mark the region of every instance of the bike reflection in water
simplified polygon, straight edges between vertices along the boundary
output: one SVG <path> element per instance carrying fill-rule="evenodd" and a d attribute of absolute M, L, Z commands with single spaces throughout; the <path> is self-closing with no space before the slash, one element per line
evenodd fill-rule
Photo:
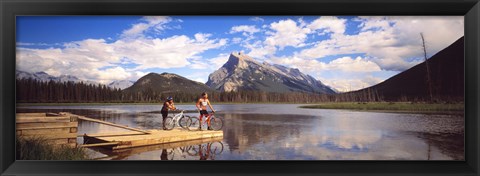
<path fill-rule="evenodd" d="M 215 160 L 215 156 L 222 153 L 224 149 L 223 143 L 219 142 L 213 142 L 209 143 L 203 143 L 205 144 L 186 146 L 168 149 L 162 149 L 162 151 L 160 157 L 161 160 L 168 160 L 180 159 L 185 159 L 188 157 L 186 156 L 194 157 L 198 157 L 200 161 L 201 160 Z M 175 158 L 176 155 L 180 157 L 181 158 Z"/>

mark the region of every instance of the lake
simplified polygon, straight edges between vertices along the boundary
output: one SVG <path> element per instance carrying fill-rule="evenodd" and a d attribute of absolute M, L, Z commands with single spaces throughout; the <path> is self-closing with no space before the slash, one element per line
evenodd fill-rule
<path fill-rule="evenodd" d="M 222 117 L 224 121 L 224 138 L 206 143 L 193 141 L 170 148 L 161 145 L 142 147 L 117 151 L 111 151 L 100 148 L 87 149 L 92 158 L 110 160 L 197 160 L 201 159 L 212 160 L 464 160 L 464 115 L 450 115 L 368 112 L 344 110 L 309 109 L 298 108 L 299 104 L 213 104 L 217 111 L 216 115 Z M 70 112 L 76 114 L 142 129 L 161 129 L 161 105 L 106 105 L 104 106 L 25 106 L 17 107 L 17 112 Z M 79 134 L 85 134 L 124 131 L 126 130 L 86 121 L 79 121 Z M 177 109 L 196 110 L 193 105 L 177 105 Z M 188 113 L 185 115 L 198 116 L 198 113 Z M 78 138 L 78 143 L 83 143 L 83 138 Z"/>

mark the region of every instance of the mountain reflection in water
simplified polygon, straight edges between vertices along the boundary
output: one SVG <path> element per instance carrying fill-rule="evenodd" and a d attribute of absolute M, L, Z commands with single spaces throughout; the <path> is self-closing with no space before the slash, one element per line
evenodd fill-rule
<path fill-rule="evenodd" d="M 129 160 L 159 160 L 163 159 L 184 160 L 197 160 L 201 159 L 214 160 L 464 160 L 464 117 L 460 115 L 438 115 L 395 113 L 363 112 L 340 110 L 302 109 L 296 107 L 300 105 L 268 104 L 238 104 L 233 105 L 213 105 L 220 112 L 216 114 L 224 119 L 224 137 L 215 141 L 192 141 L 184 143 L 143 147 L 117 151 L 111 151 L 98 148 L 90 150 L 92 157 L 102 159 Z M 161 115 L 154 112 L 159 110 L 160 105 L 113 105 L 109 106 L 35 106 L 18 108 L 17 112 L 59 112 L 64 111 L 121 124 L 144 129 L 158 129 L 161 125 Z M 82 121 L 79 125 L 79 134 L 87 133 L 118 132 L 125 130 L 95 123 Z M 217 143 L 221 142 L 223 149 L 221 153 L 213 154 L 207 150 L 208 143 Z M 190 109 L 194 106 L 178 105 L 180 109 Z M 194 151 L 195 147 L 197 152 L 195 156 L 191 156 L 187 151 Z M 186 115 L 197 116 L 195 112 Z M 84 142 L 79 138 L 78 143 Z"/>

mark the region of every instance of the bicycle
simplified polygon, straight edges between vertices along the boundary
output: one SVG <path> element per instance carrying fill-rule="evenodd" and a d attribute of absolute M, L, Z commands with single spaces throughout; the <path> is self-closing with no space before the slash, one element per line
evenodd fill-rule
<path fill-rule="evenodd" d="M 217 117 L 216 118 L 213 112 L 202 116 L 206 116 L 206 120 L 204 122 L 200 122 L 199 118 L 195 117 L 191 117 L 186 121 L 188 121 L 187 124 L 189 124 L 189 128 L 188 126 L 187 129 L 192 130 L 196 130 L 200 129 L 201 131 L 201 127 L 206 123 L 210 123 L 210 129 L 211 129 L 215 131 L 221 130 L 223 126 L 223 121 L 221 118 Z"/>
<path fill-rule="evenodd" d="M 184 159 L 188 156 L 185 155 L 187 154 L 187 150 L 190 149 L 186 146 L 181 146 L 183 147 L 177 147 L 169 149 L 165 149 L 167 150 L 167 154 L 168 160 L 174 160 L 175 158 L 175 153 L 180 154 L 180 157 Z"/>
<path fill-rule="evenodd" d="M 181 112 L 177 114 L 172 117 L 170 116 L 166 117 L 165 121 L 163 122 L 165 123 L 164 126 L 166 130 L 171 130 L 177 125 L 184 129 L 188 129 L 189 125 L 189 121 L 191 122 L 192 120 L 188 120 L 192 118 L 184 114 L 184 110 L 181 111 Z"/>
<path fill-rule="evenodd" d="M 218 142 L 205 143 L 198 145 L 194 145 L 190 146 L 187 152 L 190 156 L 198 156 L 203 157 L 200 155 L 202 155 L 208 159 L 214 160 L 215 156 L 220 154 L 223 153 L 224 147 L 223 143 L 218 141 Z"/>

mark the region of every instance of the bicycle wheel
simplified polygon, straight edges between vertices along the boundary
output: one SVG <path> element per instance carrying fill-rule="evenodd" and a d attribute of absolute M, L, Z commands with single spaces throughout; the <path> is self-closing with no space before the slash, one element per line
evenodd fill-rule
<path fill-rule="evenodd" d="M 200 153 L 201 152 L 205 155 L 207 153 L 208 149 L 209 143 L 204 143 L 199 145 L 197 145 L 199 146 L 193 149 Z"/>
<path fill-rule="evenodd" d="M 185 116 L 180 117 L 179 122 L 178 122 L 180 127 L 183 127 L 181 128 L 187 129 L 189 125 L 188 126 L 189 121 L 187 120 L 191 117 L 187 116 L 183 115 Z"/>
<path fill-rule="evenodd" d="M 223 120 L 221 118 L 215 117 L 212 116 L 212 117 L 210 121 L 210 125 L 211 129 L 215 130 L 216 131 L 221 130 L 223 126 Z"/>
<path fill-rule="evenodd" d="M 219 142 L 212 142 L 214 143 L 210 144 L 210 152 L 216 155 L 222 153 L 224 148 L 223 143 Z"/>
<path fill-rule="evenodd" d="M 170 117 L 170 116 L 166 118 L 164 122 L 165 123 L 164 126 L 166 130 L 171 130 L 175 127 L 175 123 L 174 122 L 173 117 Z"/>
<path fill-rule="evenodd" d="M 196 117 L 191 117 L 187 119 L 187 123 L 186 125 L 188 130 L 198 130 L 198 129 L 200 126 L 200 122 L 198 118 Z"/>
<path fill-rule="evenodd" d="M 193 156 L 197 156 L 198 154 L 199 148 L 198 150 L 199 146 L 197 145 L 193 145 L 186 148 L 188 149 L 186 151 L 188 155 Z"/>

